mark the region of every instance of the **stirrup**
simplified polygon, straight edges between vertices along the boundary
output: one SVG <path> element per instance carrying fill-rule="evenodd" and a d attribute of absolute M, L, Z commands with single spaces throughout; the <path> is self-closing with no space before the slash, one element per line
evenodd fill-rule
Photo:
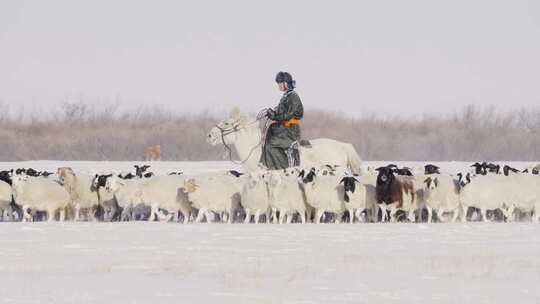
<path fill-rule="evenodd" d="M 295 167 L 300 165 L 299 162 L 299 153 L 298 151 L 299 145 L 298 141 L 293 141 L 295 142 L 292 142 L 289 148 L 284 149 L 287 156 L 288 164 L 289 167 Z M 296 151 L 298 156 L 298 160 L 295 159 L 294 154 L 295 150 Z"/>

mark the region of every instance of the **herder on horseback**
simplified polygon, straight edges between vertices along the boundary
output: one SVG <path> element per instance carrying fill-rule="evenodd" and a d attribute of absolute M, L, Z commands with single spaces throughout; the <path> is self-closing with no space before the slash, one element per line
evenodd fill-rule
<path fill-rule="evenodd" d="M 285 72 L 279 72 L 276 76 L 276 81 L 283 95 L 277 107 L 273 109 L 267 109 L 266 117 L 274 121 L 269 127 L 266 135 L 266 139 L 263 147 L 260 162 L 267 168 L 273 170 L 286 168 L 300 165 L 300 158 L 298 149 L 298 145 L 301 135 L 299 123 L 303 116 L 303 106 L 299 96 L 295 90 L 295 81 L 289 73 Z"/>

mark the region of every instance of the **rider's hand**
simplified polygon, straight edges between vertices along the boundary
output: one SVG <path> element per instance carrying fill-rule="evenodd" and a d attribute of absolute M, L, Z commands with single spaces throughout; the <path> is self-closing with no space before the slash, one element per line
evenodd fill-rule
<path fill-rule="evenodd" d="M 275 111 L 273 109 L 269 108 L 266 113 L 266 117 L 272 120 L 273 120 L 273 118 L 275 115 Z"/>

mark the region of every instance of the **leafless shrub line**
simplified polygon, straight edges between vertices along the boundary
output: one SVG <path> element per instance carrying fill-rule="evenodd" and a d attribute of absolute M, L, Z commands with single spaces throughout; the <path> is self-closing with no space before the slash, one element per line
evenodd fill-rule
<path fill-rule="evenodd" d="M 162 146 L 163 160 L 220 160 L 222 155 L 222 148 L 210 147 L 205 140 L 205 134 L 221 118 L 206 111 L 196 114 L 176 113 L 161 107 L 141 108 L 121 111 L 118 103 L 98 107 L 84 102 L 73 103 L 67 102 L 45 114 L 14 109 L 5 104 L 0 104 L 0 140 L 3 144 L 0 154 L 0 161 L 34 160 L 39 159 L 72 160 L 142 160 L 145 147 L 158 144 Z M 369 112 L 359 117 L 351 117 L 338 113 L 319 110 L 307 110 L 302 126 L 304 138 L 328 137 L 353 143 L 364 160 L 422 160 L 445 161 L 507 160 L 524 161 L 540 160 L 540 108 L 521 109 L 507 112 L 497 111 L 495 107 L 480 108 L 470 105 L 457 112 L 446 116 L 424 115 L 417 118 L 405 118 L 398 116 L 384 117 Z"/>

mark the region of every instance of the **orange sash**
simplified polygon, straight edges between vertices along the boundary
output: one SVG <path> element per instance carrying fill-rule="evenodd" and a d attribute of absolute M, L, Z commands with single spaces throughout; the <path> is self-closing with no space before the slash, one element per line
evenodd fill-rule
<path fill-rule="evenodd" d="M 293 117 L 287 120 L 281 121 L 280 124 L 285 127 L 288 127 L 292 125 L 298 125 L 300 123 L 300 119 L 296 118 L 297 117 Z"/>

